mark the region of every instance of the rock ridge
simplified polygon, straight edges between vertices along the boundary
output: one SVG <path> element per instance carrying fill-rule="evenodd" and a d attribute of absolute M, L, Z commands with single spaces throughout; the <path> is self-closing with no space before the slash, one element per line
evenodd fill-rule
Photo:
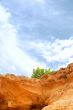
<path fill-rule="evenodd" d="M 0 110 L 73 110 L 73 63 L 70 63 L 66 68 L 62 68 L 57 71 L 54 72 L 50 75 L 43 75 L 40 79 L 24 77 L 25 76 L 16 76 L 13 74 L 0 75 Z"/>

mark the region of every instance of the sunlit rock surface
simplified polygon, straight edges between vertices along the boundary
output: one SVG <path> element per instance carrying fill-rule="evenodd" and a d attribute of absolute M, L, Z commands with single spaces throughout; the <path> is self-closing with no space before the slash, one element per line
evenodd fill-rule
<path fill-rule="evenodd" d="M 21 76 L 16 76 L 12 74 L 0 75 L 0 110 L 73 110 L 73 64 L 70 64 L 66 67 L 68 68 L 62 68 L 59 70 L 55 72 L 54 72 L 50 75 L 45 75 L 38 79 L 33 78 L 33 79 L 27 77 Z"/>

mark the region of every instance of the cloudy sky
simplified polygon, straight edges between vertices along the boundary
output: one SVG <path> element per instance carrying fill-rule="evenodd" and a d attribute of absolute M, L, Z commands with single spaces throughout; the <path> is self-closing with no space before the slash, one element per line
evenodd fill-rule
<path fill-rule="evenodd" d="M 30 76 L 32 73 L 33 68 L 39 67 L 50 68 L 54 69 L 55 70 L 60 68 L 61 67 L 65 67 L 68 63 L 72 63 L 73 61 L 73 0 L 0 0 L 0 73 L 15 73 L 19 75 L 23 75 Z"/>

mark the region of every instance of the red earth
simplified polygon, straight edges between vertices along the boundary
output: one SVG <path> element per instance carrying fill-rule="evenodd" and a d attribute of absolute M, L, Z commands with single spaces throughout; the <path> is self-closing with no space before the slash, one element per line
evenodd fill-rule
<path fill-rule="evenodd" d="M 59 70 L 54 72 L 50 75 L 45 75 L 40 78 L 40 79 L 24 77 L 25 76 L 16 76 L 12 74 L 0 75 L 0 110 L 73 110 L 73 62 L 66 67 L 67 68 L 62 68 Z"/>

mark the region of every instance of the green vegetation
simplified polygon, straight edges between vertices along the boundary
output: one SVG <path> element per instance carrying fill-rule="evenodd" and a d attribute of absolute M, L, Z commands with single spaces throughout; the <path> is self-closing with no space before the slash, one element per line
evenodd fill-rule
<path fill-rule="evenodd" d="M 50 68 L 48 69 L 41 68 L 37 67 L 36 69 L 33 69 L 33 72 L 31 77 L 34 78 L 40 78 L 42 75 L 47 74 L 51 74 L 53 72 Z"/>

